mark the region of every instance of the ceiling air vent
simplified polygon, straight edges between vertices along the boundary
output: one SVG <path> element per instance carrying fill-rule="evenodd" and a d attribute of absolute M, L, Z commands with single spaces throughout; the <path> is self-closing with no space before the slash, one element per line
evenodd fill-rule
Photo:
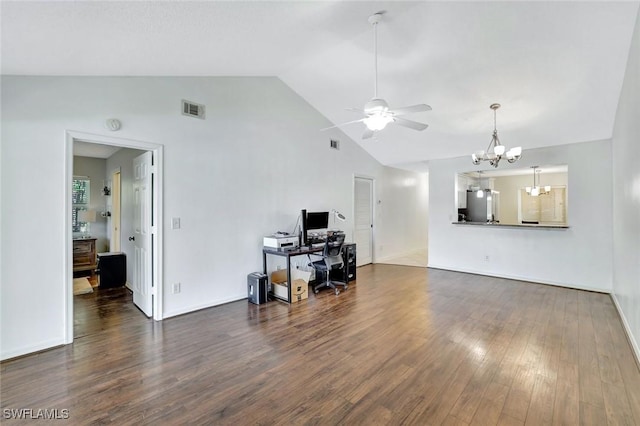
<path fill-rule="evenodd" d="M 182 114 L 187 116 L 199 118 L 204 120 L 205 112 L 205 106 L 200 104 L 185 100 L 182 100 Z"/>
<path fill-rule="evenodd" d="M 330 148 L 334 149 L 339 150 L 339 142 L 340 141 L 331 139 L 330 142 Z"/>

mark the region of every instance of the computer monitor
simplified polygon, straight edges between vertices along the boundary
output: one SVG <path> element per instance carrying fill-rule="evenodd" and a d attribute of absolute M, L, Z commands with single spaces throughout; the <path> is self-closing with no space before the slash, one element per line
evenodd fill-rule
<path fill-rule="evenodd" d="M 328 229 L 329 225 L 329 212 L 307 212 L 306 223 L 306 230 Z"/>

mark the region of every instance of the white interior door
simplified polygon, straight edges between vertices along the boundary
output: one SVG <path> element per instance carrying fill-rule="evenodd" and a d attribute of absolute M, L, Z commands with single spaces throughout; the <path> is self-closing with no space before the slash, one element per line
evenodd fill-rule
<path fill-rule="evenodd" d="M 355 234 L 354 238 L 357 252 L 356 259 L 356 266 L 366 265 L 372 263 L 373 259 L 373 179 L 356 177 L 354 181 L 354 224 Z"/>
<path fill-rule="evenodd" d="M 151 152 L 147 152 L 135 158 L 133 162 L 134 174 L 133 190 L 134 194 L 134 235 L 130 237 L 134 243 L 134 265 L 132 289 L 133 293 L 133 301 L 149 318 L 153 313 L 152 244 L 152 211 L 153 157 Z"/>

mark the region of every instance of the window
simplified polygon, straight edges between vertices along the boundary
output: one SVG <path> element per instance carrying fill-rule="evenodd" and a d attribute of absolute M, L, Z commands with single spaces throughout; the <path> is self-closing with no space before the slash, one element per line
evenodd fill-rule
<path fill-rule="evenodd" d="M 557 224 L 566 225 L 566 187 L 552 187 L 548 194 L 536 196 L 530 196 L 523 187 L 519 192 L 519 218 L 521 223 Z"/>
<path fill-rule="evenodd" d="M 89 233 L 89 223 L 80 221 L 79 212 L 88 209 L 90 198 L 90 180 L 86 177 L 74 177 L 72 187 L 72 232 L 77 233 Z"/>

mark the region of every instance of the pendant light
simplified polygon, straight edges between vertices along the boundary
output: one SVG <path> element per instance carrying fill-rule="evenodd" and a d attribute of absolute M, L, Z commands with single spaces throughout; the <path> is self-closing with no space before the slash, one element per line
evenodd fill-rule
<path fill-rule="evenodd" d="M 479 198 L 483 198 L 484 196 L 484 191 L 482 188 L 482 173 L 480 170 L 478 173 L 478 178 L 479 182 L 478 184 L 479 188 L 476 192 L 476 197 Z"/>

